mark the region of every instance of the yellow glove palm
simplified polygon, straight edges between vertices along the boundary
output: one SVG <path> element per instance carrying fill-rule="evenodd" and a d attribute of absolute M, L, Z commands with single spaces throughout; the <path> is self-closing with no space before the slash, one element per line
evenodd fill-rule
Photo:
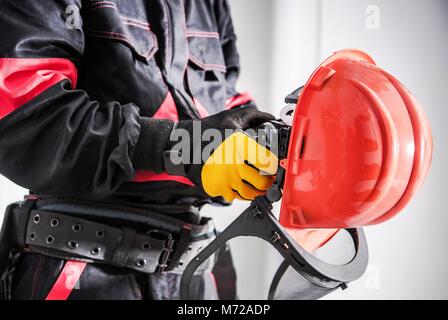
<path fill-rule="evenodd" d="M 227 201 L 231 202 L 236 198 L 242 200 L 252 200 L 257 196 L 264 194 L 268 188 L 272 185 L 278 164 L 278 159 L 276 155 L 263 146 L 259 144 L 252 138 L 242 132 L 236 132 L 222 142 L 207 160 L 204 165 L 201 172 L 201 179 L 204 190 L 211 196 L 222 196 Z"/>

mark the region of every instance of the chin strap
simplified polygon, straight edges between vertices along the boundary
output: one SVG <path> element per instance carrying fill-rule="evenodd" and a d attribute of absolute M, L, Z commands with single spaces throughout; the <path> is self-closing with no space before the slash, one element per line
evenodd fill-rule
<path fill-rule="evenodd" d="M 190 283 L 195 272 L 201 264 L 205 262 L 209 257 L 230 240 L 237 237 L 246 236 L 257 237 L 271 244 L 283 257 L 285 261 L 278 274 L 277 284 L 273 283 L 274 291 L 276 289 L 278 282 L 289 265 L 296 270 L 298 274 L 310 281 L 315 287 L 322 288 L 327 293 L 339 287 L 345 288 L 347 283 L 357 279 L 364 273 L 368 263 L 368 252 L 366 240 L 361 228 L 347 229 L 355 244 L 356 254 L 350 262 L 344 265 L 335 265 L 324 262 L 302 248 L 283 228 L 271 212 L 273 206 L 265 196 L 256 198 L 244 212 L 236 219 L 212 242 L 193 259 L 186 268 L 181 278 L 181 299 L 194 299 L 190 291 Z M 271 292 L 270 299 L 275 296 L 276 292 Z"/>

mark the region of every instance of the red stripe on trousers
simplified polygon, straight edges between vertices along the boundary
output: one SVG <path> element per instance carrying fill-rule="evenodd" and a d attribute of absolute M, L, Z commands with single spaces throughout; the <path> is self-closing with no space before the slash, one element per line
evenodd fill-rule
<path fill-rule="evenodd" d="M 1 119 L 60 81 L 67 79 L 71 81 L 73 88 L 76 87 L 77 77 L 77 71 L 75 66 L 70 60 L 62 58 L 38 58 L 34 59 L 14 58 L 0 58 L 0 119 Z"/>
<path fill-rule="evenodd" d="M 86 262 L 70 260 L 65 263 L 65 264 L 59 276 L 48 295 L 47 294 L 46 300 L 67 300 L 74 288 L 79 279 L 87 264 Z"/>

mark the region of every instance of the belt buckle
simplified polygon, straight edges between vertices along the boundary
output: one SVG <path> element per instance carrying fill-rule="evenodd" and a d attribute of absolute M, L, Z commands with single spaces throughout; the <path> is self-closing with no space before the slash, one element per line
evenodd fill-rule
<path fill-rule="evenodd" d="M 159 273 L 163 273 L 166 269 L 168 266 L 168 264 L 170 257 L 171 252 L 173 251 L 174 241 L 172 234 L 166 231 L 157 229 L 152 229 L 146 232 L 150 236 L 153 234 L 161 235 L 165 237 L 165 248 L 163 248 L 159 259 L 159 264 L 158 264 L 156 272 Z"/>

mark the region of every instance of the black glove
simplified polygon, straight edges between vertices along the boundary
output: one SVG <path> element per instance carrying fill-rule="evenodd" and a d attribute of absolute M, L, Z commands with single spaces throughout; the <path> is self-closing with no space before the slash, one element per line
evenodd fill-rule
<path fill-rule="evenodd" d="M 254 107 L 239 107 L 198 120 L 179 121 L 174 127 L 167 149 L 164 154 L 165 169 L 168 173 L 187 176 L 196 186 L 201 186 L 209 196 L 223 196 L 228 202 L 236 198 L 250 200 L 266 191 L 272 183 L 273 177 L 265 174 L 275 174 L 278 162 L 277 157 L 261 146 L 252 138 L 243 132 L 248 129 L 253 129 L 270 120 L 275 120 L 272 115 L 258 110 Z M 259 158 L 260 150 L 263 155 Z"/>

